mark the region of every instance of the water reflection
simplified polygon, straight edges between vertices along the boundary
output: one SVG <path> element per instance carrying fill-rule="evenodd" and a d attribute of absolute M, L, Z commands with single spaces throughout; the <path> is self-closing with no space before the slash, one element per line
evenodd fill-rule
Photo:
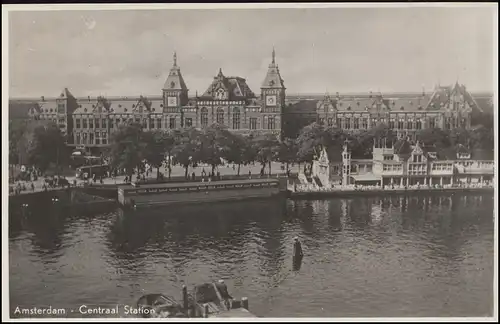
<path fill-rule="evenodd" d="M 235 296 L 248 296 L 256 313 L 261 316 L 438 316 L 443 310 L 442 300 L 446 300 L 446 309 L 458 316 L 467 310 L 470 317 L 489 310 L 492 272 L 492 223 L 493 197 L 455 194 L 451 195 L 406 195 L 364 198 L 319 200 L 271 200 L 151 209 L 134 212 L 117 211 L 106 215 L 80 215 L 61 210 L 54 210 L 49 213 L 10 211 L 10 243 L 11 261 L 11 303 L 36 304 L 65 300 L 69 303 L 87 302 L 107 295 L 110 303 L 126 303 L 145 292 L 162 292 L 178 297 L 181 284 L 191 284 L 224 278 Z M 300 236 L 305 254 L 301 263 L 294 263 L 292 259 L 293 236 Z M 52 262 L 56 271 L 30 271 L 25 265 Z M 476 288 L 472 292 L 467 286 L 472 280 Z M 39 282 L 50 282 L 50 290 Z M 467 294 L 461 294 L 460 289 L 469 289 Z M 76 271 L 70 264 L 79 263 Z M 83 293 L 74 297 L 75 289 Z M 474 306 L 463 308 L 464 302 Z"/>

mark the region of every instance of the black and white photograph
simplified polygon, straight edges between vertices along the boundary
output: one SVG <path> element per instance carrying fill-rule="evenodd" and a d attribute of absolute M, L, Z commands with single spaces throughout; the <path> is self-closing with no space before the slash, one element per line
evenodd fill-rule
<path fill-rule="evenodd" d="M 497 194 L 498 96 L 498 4 L 492 3 L 287 3 L 2 5 L 2 231 L 2 320 L 94 320 L 245 321 L 280 320 L 385 321 L 498 321 Z"/>

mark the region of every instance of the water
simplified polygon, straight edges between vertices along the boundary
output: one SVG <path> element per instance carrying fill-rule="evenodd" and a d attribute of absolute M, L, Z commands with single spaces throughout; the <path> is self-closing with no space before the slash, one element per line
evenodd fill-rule
<path fill-rule="evenodd" d="M 251 311 L 260 317 L 322 317 L 493 316 L 494 235 L 493 195 L 456 195 L 438 196 L 399 196 L 311 201 L 271 200 L 164 208 L 141 212 L 133 218 L 120 211 L 94 216 L 74 215 L 55 209 L 23 216 L 12 210 L 9 248 L 10 256 L 10 306 L 12 316 L 16 307 L 38 307 L 49 306 L 76 310 L 81 304 L 108 307 L 134 303 L 142 294 L 159 292 L 179 298 L 182 284 L 192 285 L 223 278 L 234 297 L 249 297 Z M 299 270 L 292 269 L 292 242 L 294 236 L 299 236 L 303 244 L 305 257 Z M 77 311 L 66 316 L 81 316 Z"/>

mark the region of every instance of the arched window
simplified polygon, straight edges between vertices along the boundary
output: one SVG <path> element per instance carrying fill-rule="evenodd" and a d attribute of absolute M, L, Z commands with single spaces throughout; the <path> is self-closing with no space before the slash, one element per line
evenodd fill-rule
<path fill-rule="evenodd" d="M 422 129 L 422 123 L 421 119 L 417 119 L 416 124 L 416 129 L 418 130 Z"/>
<path fill-rule="evenodd" d="M 218 108 L 217 110 L 216 117 L 216 122 L 219 124 L 224 125 L 224 110 L 222 108 Z"/>
<path fill-rule="evenodd" d="M 233 110 L 233 129 L 240 129 L 240 113 L 239 108 L 235 107 Z"/>
<path fill-rule="evenodd" d="M 207 127 L 208 125 L 208 111 L 205 107 L 201 109 L 201 126 L 203 127 Z"/>

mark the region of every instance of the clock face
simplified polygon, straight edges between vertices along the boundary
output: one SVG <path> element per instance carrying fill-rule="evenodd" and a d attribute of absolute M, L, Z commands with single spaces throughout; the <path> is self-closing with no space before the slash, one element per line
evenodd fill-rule
<path fill-rule="evenodd" d="M 269 106 L 276 106 L 277 101 L 276 99 L 276 95 L 271 95 L 266 97 L 266 105 Z"/>
<path fill-rule="evenodd" d="M 167 105 L 170 107 L 177 106 L 177 98 L 175 97 L 168 97 Z"/>

